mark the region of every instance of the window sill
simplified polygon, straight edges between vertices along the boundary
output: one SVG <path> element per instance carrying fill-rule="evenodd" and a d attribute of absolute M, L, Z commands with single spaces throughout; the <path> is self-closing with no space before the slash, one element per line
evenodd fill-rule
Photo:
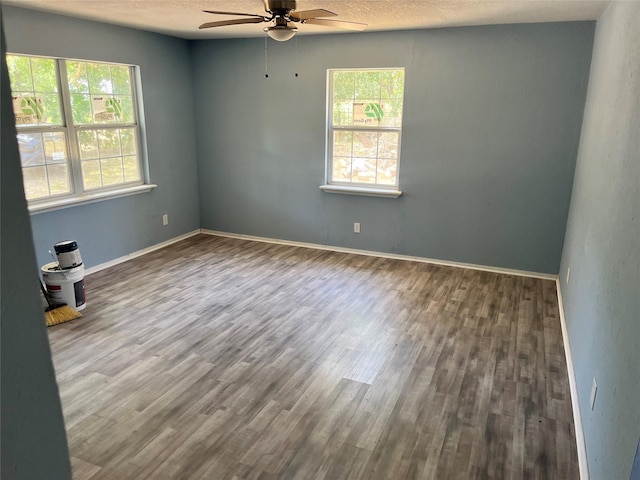
<path fill-rule="evenodd" d="M 321 185 L 319 188 L 325 192 L 330 193 L 335 193 L 353 195 L 373 196 L 377 197 L 396 198 L 402 195 L 402 191 L 394 189 L 390 189 L 371 187 L 366 187 L 343 185 Z"/>
<path fill-rule="evenodd" d="M 34 215 L 53 211 L 97 202 L 137 194 L 148 192 L 157 187 L 157 184 L 143 184 L 105 191 L 87 193 L 70 197 L 48 200 L 32 204 L 29 204 L 28 208 L 31 215 Z"/>

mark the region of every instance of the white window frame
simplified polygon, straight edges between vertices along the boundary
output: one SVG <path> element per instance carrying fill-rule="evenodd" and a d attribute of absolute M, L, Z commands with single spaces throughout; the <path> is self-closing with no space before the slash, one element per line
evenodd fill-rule
<path fill-rule="evenodd" d="M 378 72 L 396 70 L 405 70 L 404 67 L 386 67 L 382 68 L 336 68 L 327 70 L 327 98 L 326 139 L 325 178 L 325 182 L 319 189 L 329 193 L 336 193 L 396 198 L 403 194 L 399 187 L 402 131 L 402 124 L 398 127 L 385 126 L 381 127 L 351 126 L 333 126 L 333 85 L 335 72 L 352 72 L 373 71 Z M 396 185 L 386 185 L 354 182 L 336 181 L 332 179 L 333 165 L 333 143 L 334 131 L 352 131 L 353 132 L 362 131 L 390 131 L 398 133 L 397 163 L 396 170 Z M 403 92 L 403 114 L 404 112 L 404 90 Z"/>
<path fill-rule="evenodd" d="M 150 183 L 144 125 L 144 117 L 139 67 L 134 65 L 86 59 L 75 59 L 8 52 L 6 56 L 15 56 L 55 60 L 58 95 L 63 125 L 44 125 L 16 126 L 17 134 L 26 133 L 63 132 L 66 138 L 67 159 L 71 192 L 34 199 L 28 201 L 28 208 L 31 214 L 41 213 L 150 191 L 158 185 Z M 133 122 L 95 124 L 97 123 L 75 125 L 73 121 L 71 99 L 67 77 L 67 61 L 127 67 L 129 71 L 133 109 Z M 108 129 L 133 128 L 135 132 L 135 140 L 140 172 L 140 180 L 85 190 L 82 175 L 82 164 L 78 136 L 79 131 L 107 130 Z"/>

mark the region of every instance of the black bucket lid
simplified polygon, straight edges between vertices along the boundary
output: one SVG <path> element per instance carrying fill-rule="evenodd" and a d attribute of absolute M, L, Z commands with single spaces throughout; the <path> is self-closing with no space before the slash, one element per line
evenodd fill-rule
<path fill-rule="evenodd" d="M 74 240 L 69 240 L 65 241 L 59 242 L 53 245 L 56 252 L 57 253 L 63 253 L 70 252 L 79 248 L 76 241 Z"/>

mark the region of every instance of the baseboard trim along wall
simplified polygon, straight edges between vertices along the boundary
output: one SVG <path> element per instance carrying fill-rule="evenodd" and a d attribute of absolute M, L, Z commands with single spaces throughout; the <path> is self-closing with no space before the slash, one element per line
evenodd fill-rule
<path fill-rule="evenodd" d="M 580 476 L 580 480 L 589 480 L 589 475 L 585 441 L 584 436 L 577 386 L 570 345 L 562 295 L 561 290 L 560 279 L 556 277 L 556 287 L 558 299 L 558 303 L 562 333 L 569 383 L 575 430 L 577 451 Z"/>
<path fill-rule="evenodd" d="M 198 234 L 202 232 L 198 229 L 170 239 L 155 245 L 139 250 L 107 262 L 102 263 L 85 269 L 85 275 L 89 275 L 132 259 L 160 249 L 183 240 Z"/>
<path fill-rule="evenodd" d="M 551 280 L 557 280 L 557 275 L 503 268 L 449 261 L 440 260 L 406 255 L 356 249 L 325 245 L 285 240 L 241 234 L 202 229 L 201 233 L 211 235 L 284 245 L 347 253 L 393 259 L 419 262 L 424 263 L 490 272 Z"/>

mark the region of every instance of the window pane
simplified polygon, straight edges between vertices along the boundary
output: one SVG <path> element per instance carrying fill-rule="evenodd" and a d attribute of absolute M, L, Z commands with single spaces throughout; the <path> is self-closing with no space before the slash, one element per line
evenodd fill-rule
<path fill-rule="evenodd" d="M 68 171 L 68 167 L 66 163 L 62 164 L 56 164 L 47 166 L 50 190 L 51 195 L 70 193 L 70 187 Z"/>
<path fill-rule="evenodd" d="M 402 99 L 404 95 L 404 72 L 401 70 L 388 70 L 381 73 L 381 97 L 384 98 Z"/>
<path fill-rule="evenodd" d="M 54 93 L 58 92 L 57 79 L 56 63 L 54 59 L 42 58 L 31 58 L 32 78 L 33 76 L 34 91 L 40 93 Z"/>
<path fill-rule="evenodd" d="M 64 132 L 48 132 L 43 134 L 45 155 L 47 164 L 66 164 L 67 158 L 66 138 Z"/>
<path fill-rule="evenodd" d="M 355 73 L 348 71 L 335 71 L 333 79 L 333 93 L 334 99 L 348 99 L 350 104 L 354 98 L 355 78 Z"/>
<path fill-rule="evenodd" d="M 123 108 L 122 104 L 123 98 L 116 96 L 92 95 L 91 100 L 93 115 L 93 121 L 96 123 L 111 124 L 123 122 Z"/>
<path fill-rule="evenodd" d="M 44 165 L 39 167 L 31 167 L 23 168 L 23 179 L 25 195 L 28 200 L 49 196 L 49 192 L 47 180 L 46 168 Z"/>
<path fill-rule="evenodd" d="M 353 125 L 353 103 L 351 100 L 348 102 L 334 102 L 333 107 L 333 126 L 349 126 Z"/>
<path fill-rule="evenodd" d="M 70 93 L 89 93 L 89 85 L 86 73 L 86 65 L 84 62 L 70 61 L 66 61 L 67 76 Z"/>
<path fill-rule="evenodd" d="M 396 181 L 397 173 L 397 161 L 394 159 L 379 159 L 378 163 L 377 174 L 377 183 L 384 185 L 395 185 Z"/>
<path fill-rule="evenodd" d="M 97 130 L 98 145 L 100 158 L 112 157 L 121 155 L 120 144 L 120 136 L 119 129 L 112 129 L 110 130 Z"/>
<path fill-rule="evenodd" d="M 401 123 L 402 115 L 402 100 L 394 99 L 381 99 L 382 104 L 382 108 L 384 112 L 384 115 L 380 124 L 381 126 L 396 127 L 400 127 L 402 122 Z"/>
<path fill-rule="evenodd" d="M 119 124 L 120 123 L 134 123 L 134 111 L 132 97 L 127 97 L 121 96 L 117 98 L 121 107 L 121 111 L 117 120 Z"/>
<path fill-rule="evenodd" d="M 127 182 L 138 182 L 142 180 L 142 175 L 136 145 L 136 128 L 123 128 L 121 129 L 109 129 L 85 130 L 78 132 L 78 139 L 80 146 L 81 157 L 83 161 L 83 176 L 85 188 L 89 189 L 120 184 Z M 100 159 L 98 163 L 94 159 Z"/>
<path fill-rule="evenodd" d="M 120 128 L 121 143 L 122 153 L 125 155 L 134 155 L 137 151 L 135 137 L 135 129 L 131 128 Z"/>
<path fill-rule="evenodd" d="M 43 198 L 52 195 L 71 193 L 68 168 L 66 138 L 64 132 L 46 132 L 41 134 L 28 134 L 22 133 L 17 135 L 23 169 L 23 174 L 25 193 L 27 199 Z"/>
<path fill-rule="evenodd" d="M 376 158 L 362 158 L 354 157 L 352 163 L 352 181 L 359 183 L 375 183 L 376 179 Z"/>
<path fill-rule="evenodd" d="M 11 89 L 14 95 L 20 92 L 33 92 L 33 85 L 29 57 L 11 55 L 7 55 L 6 58 L 11 84 Z"/>
<path fill-rule="evenodd" d="M 378 153 L 379 157 L 384 158 L 390 158 L 397 159 L 398 155 L 399 133 L 397 132 L 380 132 L 379 137 L 379 142 Z"/>
<path fill-rule="evenodd" d="M 333 72 L 332 111 L 332 121 L 334 126 L 401 127 L 404 86 L 404 72 L 400 70 L 383 70 L 381 71 L 363 71 L 349 72 L 337 71 Z M 347 86 L 348 81 L 353 81 L 352 87 Z M 348 93 L 351 88 L 352 94 Z"/>
<path fill-rule="evenodd" d="M 100 164 L 100 160 L 94 160 L 90 161 L 82 161 L 82 168 L 83 180 L 84 188 L 88 190 L 98 188 L 102 186 Z"/>
<path fill-rule="evenodd" d="M 361 71 L 356 73 L 355 88 L 355 99 L 369 99 L 372 101 L 377 101 L 380 97 L 380 72 L 376 71 Z"/>
<path fill-rule="evenodd" d="M 332 181 L 341 182 L 372 183 L 391 186 L 397 184 L 397 167 L 399 132 L 355 131 L 333 131 L 334 153 L 332 165 Z M 353 163 L 350 156 L 353 150 Z"/>
<path fill-rule="evenodd" d="M 78 139 L 81 158 L 82 160 L 95 159 L 99 158 L 98 146 L 96 132 L 91 130 L 78 131 Z"/>
<path fill-rule="evenodd" d="M 101 124 L 111 124 L 134 123 L 136 118 L 131 86 L 130 67 L 124 66 L 84 62 L 67 62 L 68 79 L 70 88 L 72 93 L 73 117 L 75 123 L 84 125 L 96 123 Z"/>
<path fill-rule="evenodd" d="M 335 156 L 352 156 L 352 151 L 353 133 L 348 131 L 334 131 L 333 154 Z"/>
<path fill-rule="evenodd" d="M 102 178 L 102 182 L 104 186 L 110 185 L 119 184 L 124 182 L 123 173 L 122 158 L 120 157 L 101 160 Z"/>
<path fill-rule="evenodd" d="M 62 125 L 62 115 L 57 92 L 57 72 L 55 60 L 44 58 L 36 58 L 8 55 L 7 59 L 12 87 L 12 101 L 15 118 L 16 126 L 57 125 Z"/>
<path fill-rule="evenodd" d="M 90 93 L 95 94 L 103 93 L 104 94 L 113 94 L 113 87 L 110 75 L 109 66 L 105 64 L 93 63 L 87 63 L 86 65 L 88 80 L 89 78 L 89 89 Z"/>
<path fill-rule="evenodd" d="M 12 97 L 12 104 L 14 113 L 15 121 L 17 127 L 26 126 L 36 126 L 46 121 L 46 115 L 44 101 L 42 97 L 29 93 Z"/>
<path fill-rule="evenodd" d="M 71 105 L 73 121 L 74 123 L 79 125 L 92 123 L 92 116 L 90 96 L 85 94 L 71 94 Z"/>
<path fill-rule="evenodd" d="M 32 134 L 20 133 L 17 136 L 22 166 L 25 167 L 40 165 L 45 165 L 45 160 L 41 134 L 36 133 Z"/>
<path fill-rule="evenodd" d="M 59 98 L 58 94 L 36 94 L 43 100 L 43 117 L 38 124 L 42 124 L 59 126 L 63 125 L 62 114 L 60 107 Z"/>
<path fill-rule="evenodd" d="M 125 182 L 133 182 L 142 180 L 140 175 L 138 158 L 135 156 L 126 156 L 123 161 L 124 165 L 124 170 Z"/>
<path fill-rule="evenodd" d="M 353 132 L 353 155 L 360 157 L 376 158 L 378 149 L 378 132 Z"/>
<path fill-rule="evenodd" d="M 129 74 L 130 68 L 123 66 L 111 66 L 111 76 L 113 84 L 115 94 L 131 95 L 131 90 Z"/>
<path fill-rule="evenodd" d="M 332 179 L 335 181 L 344 181 L 348 182 L 351 181 L 351 157 L 333 157 L 333 166 Z"/>

